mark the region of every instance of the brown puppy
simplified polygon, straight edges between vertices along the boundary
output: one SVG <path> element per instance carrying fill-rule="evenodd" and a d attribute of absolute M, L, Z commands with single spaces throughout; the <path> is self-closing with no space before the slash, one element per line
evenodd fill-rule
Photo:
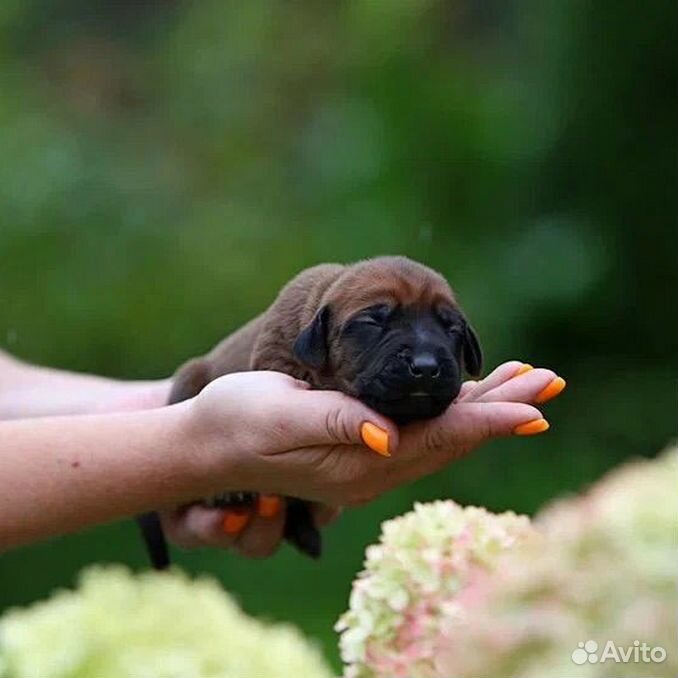
<path fill-rule="evenodd" d="M 170 404 L 195 396 L 206 384 L 222 375 L 247 370 L 276 370 L 309 382 L 314 388 L 338 390 L 355 397 L 399 424 L 440 415 L 460 392 L 463 370 L 476 377 L 480 372 L 482 359 L 478 340 L 459 309 L 454 295 L 446 280 L 432 269 L 403 257 L 380 257 L 350 265 L 326 264 L 307 269 L 288 283 L 268 310 L 222 341 L 206 356 L 190 360 L 178 370 L 170 397 Z M 320 538 L 306 501 L 288 498 L 285 538 L 313 557 L 320 555 Z M 155 567 L 168 565 L 167 548 L 155 513 L 139 517 Z M 247 503 L 256 498 L 254 493 L 229 493 L 207 503 L 219 506 Z"/>

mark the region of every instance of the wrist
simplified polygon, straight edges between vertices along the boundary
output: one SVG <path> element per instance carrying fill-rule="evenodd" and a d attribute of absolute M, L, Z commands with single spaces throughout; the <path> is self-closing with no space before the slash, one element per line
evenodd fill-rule
<path fill-rule="evenodd" d="M 239 444 L 235 435 L 230 434 L 225 426 L 215 426 L 212 417 L 206 415 L 198 399 L 192 399 L 167 407 L 176 417 L 175 438 L 171 447 L 179 454 L 176 463 L 181 473 L 183 473 L 188 484 L 195 488 L 195 497 L 205 497 L 222 492 L 249 489 L 248 481 L 243 471 L 248 466 L 245 459 L 246 453 Z"/>
<path fill-rule="evenodd" d="M 171 379 L 154 381 L 111 382 L 107 390 L 99 394 L 93 394 L 91 411 L 102 413 L 132 411 L 158 408 L 167 405 L 171 386 Z"/>

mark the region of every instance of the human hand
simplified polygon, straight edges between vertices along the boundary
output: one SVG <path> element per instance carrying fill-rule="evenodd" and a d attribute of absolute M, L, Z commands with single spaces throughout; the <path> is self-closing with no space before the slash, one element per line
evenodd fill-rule
<path fill-rule="evenodd" d="M 435 472 L 493 439 L 515 435 L 529 436 L 545 432 L 551 427 L 534 405 L 542 405 L 558 396 L 566 386 L 565 380 L 549 369 L 538 368 L 516 361 L 509 361 L 499 366 L 483 380 L 465 382 L 457 399 L 442 416 L 428 421 L 414 423 L 402 430 L 398 462 L 394 465 L 388 481 L 392 487 Z"/>
<path fill-rule="evenodd" d="M 239 481 L 229 477 L 227 483 L 211 489 L 221 493 L 226 486 L 235 489 L 262 487 L 262 479 L 257 471 L 251 475 L 251 481 L 244 480 L 242 473 L 250 458 L 282 450 L 291 444 L 302 446 L 327 441 L 338 445 L 359 443 L 361 438 L 346 437 L 344 417 L 368 419 L 398 435 L 392 423 L 346 396 L 333 392 L 314 392 L 314 396 L 308 397 L 309 385 L 281 373 L 260 371 L 229 375 L 210 384 L 195 398 L 192 408 L 194 438 L 203 439 L 206 430 L 220 458 L 226 450 L 232 460 L 245 456 L 245 463 L 232 463 Z M 285 502 L 277 495 L 263 494 L 250 510 L 209 508 L 197 503 L 158 512 L 166 535 L 178 547 L 191 548 L 205 546 L 231 548 L 241 555 L 258 558 L 273 555 L 281 542 L 285 519 Z M 315 501 L 311 507 L 316 525 L 321 528 L 336 519 L 341 509 Z"/>
<path fill-rule="evenodd" d="M 335 392 L 308 391 L 306 385 L 282 374 L 262 372 L 234 375 L 215 381 L 193 403 L 199 421 L 209 429 L 217 419 L 217 436 L 226 434 L 235 422 L 241 425 L 239 434 L 230 438 L 228 449 L 242 460 L 240 472 L 246 467 L 248 457 L 259 460 L 249 472 L 250 484 L 238 486 L 264 488 L 277 493 L 323 500 L 333 505 L 314 504 L 317 525 L 325 525 L 338 514 L 338 505 L 362 503 L 397 485 L 435 471 L 492 438 L 512 434 L 516 428 L 527 423 L 518 433 L 537 433 L 547 427 L 538 410 L 528 404 L 554 397 L 564 388 L 564 381 L 549 370 L 535 369 L 513 360 L 500 366 L 481 382 L 466 382 L 456 402 L 440 418 L 403 427 L 399 443 L 398 432 L 391 423 L 354 400 Z M 276 504 L 271 496 L 265 500 L 269 508 L 263 516 L 261 509 L 237 515 L 232 524 L 240 529 L 225 534 L 223 527 L 227 511 L 195 505 L 162 513 L 163 525 L 170 539 L 182 547 L 209 546 L 232 547 L 243 555 L 258 557 L 273 554 L 281 539 L 285 512 L 280 504 L 272 515 L 269 507 Z M 370 455 L 360 441 L 360 424 L 368 420 L 387 430 L 392 456 L 386 459 Z"/>
<path fill-rule="evenodd" d="M 263 558 L 272 556 L 278 549 L 282 541 L 285 518 L 285 501 L 276 495 L 262 495 L 253 507 L 240 510 L 219 508 L 211 508 L 198 504 L 160 511 L 159 514 L 163 530 L 168 539 L 181 548 L 213 547 L 230 549 L 242 556 L 253 558 Z M 312 503 L 311 508 L 315 524 L 319 528 L 326 526 L 337 518 L 341 511 L 339 507 L 332 507 L 319 503 Z M 229 525 L 228 531 L 224 528 Z"/>

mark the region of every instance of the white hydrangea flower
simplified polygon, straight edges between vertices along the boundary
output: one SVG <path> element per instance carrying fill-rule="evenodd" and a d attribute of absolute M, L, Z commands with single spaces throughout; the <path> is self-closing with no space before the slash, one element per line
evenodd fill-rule
<path fill-rule="evenodd" d="M 252 676 L 271 678 L 330 678 L 332 673 L 316 647 L 291 626 L 265 624 L 245 615 L 216 581 L 207 579 L 193 580 L 177 572 L 133 575 L 122 566 L 92 567 L 83 573 L 78 590 L 57 593 L 49 600 L 27 608 L 9 611 L 0 620 L 0 677 L 5 678 L 240 678 Z"/>
<path fill-rule="evenodd" d="M 497 516 L 473 507 L 463 509 L 451 501 L 415 506 L 414 511 L 384 524 L 379 546 L 369 548 L 364 570 L 356 580 L 349 610 L 341 618 L 336 628 L 342 632 L 340 644 L 348 678 L 561 678 L 566 675 L 575 678 L 675 678 L 678 674 L 678 583 L 675 576 L 678 559 L 678 449 L 673 448 L 657 459 L 632 462 L 613 472 L 582 496 L 558 501 L 540 513 L 531 529 L 526 518 L 507 514 Z M 572 653 L 587 639 L 595 640 L 601 649 L 608 640 L 625 649 L 641 642 L 667 651 L 662 663 L 572 662 Z M 383 591 L 406 591 L 406 607 L 391 606 Z M 370 626 L 361 624 L 369 612 Z"/>
<path fill-rule="evenodd" d="M 545 535 L 544 547 L 508 556 L 502 563 L 501 577 L 488 580 L 482 601 L 467 618 L 464 650 L 438 657 L 440 674 L 469 678 L 495 676 L 510 678 L 560 678 L 563 674 L 579 678 L 615 676 L 633 678 L 674 678 L 678 673 L 677 624 L 678 584 L 675 577 L 678 555 L 678 450 L 673 449 L 656 459 L 632 462 L 611 473 L 582 497 L 560 500 L 544 510 L 535 522 Z M 627 650 L 640 642 L 666 650 L 666 659 L 660 663 L 586 662 L 581 666 L 572 662 L 572 653 L 586 640 L 594 641 L 602 649 L 608 642 Z"/>
<path fill-rule="evenodd" d="M 464 508 L 452 501 L 438 501 L 427 504 L 416 503 L 413 511 L 384 523 L 379 543 L 366 549 L 365 568 L 356 581 L 350 598 L 350 609 L 337 621 L 336 629 L 341 632 L 340 646 L 343 660 L 348 665 L 346 675 L 352 678 L 365 678 L 378 675 L 423 677 L 431 675 L 440 626 L 446 618 L 461 620 L 465 611 L 454 600 L 480 571 L 491 569 L 497 557 L 516 542 L 533 535 L 527 518 L 510 513 L 495 515 L 481 508 L 471 507 Z"/>

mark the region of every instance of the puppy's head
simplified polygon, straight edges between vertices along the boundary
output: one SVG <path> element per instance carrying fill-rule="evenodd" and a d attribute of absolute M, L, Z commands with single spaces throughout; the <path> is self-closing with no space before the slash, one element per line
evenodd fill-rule
<path fill-rule="evenodd" d="M 381 257 L 349 266 L 327 291 L 312 321 L 298 336 L 294 348 L 296 359 L 319 375 L 320 384 L 351 394 L 377 411 L 400 423 L 437 416 L 443 412 L 459 393 L 464 370 L 475 377 L 480 373 L 482 358 L 477 337 L 458 308 L 452 291 L 444 278 L 429 268 L 403 257 Z"/>

